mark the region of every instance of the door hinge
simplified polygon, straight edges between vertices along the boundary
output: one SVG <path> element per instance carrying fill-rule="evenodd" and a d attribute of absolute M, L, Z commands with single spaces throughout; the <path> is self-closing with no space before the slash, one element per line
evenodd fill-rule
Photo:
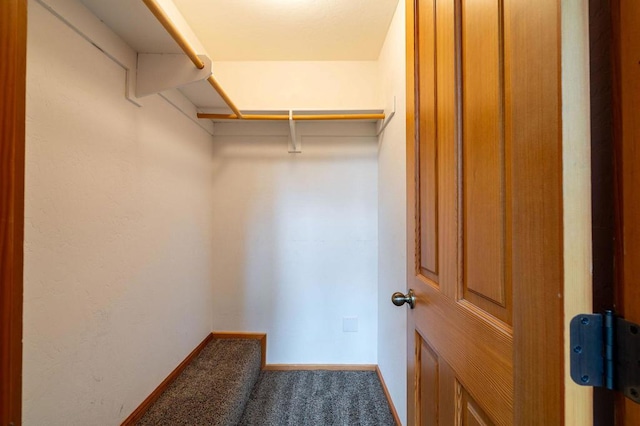
<path fill-rule="evenodd" d="M 570 343 L 571 347 L 570 370 L 573 381 L 580 385 L 587 386 L 602 387 L 613 390 L 623 392 L 626 397 L 640 404 L 640 325 L 625 320 L 617 316 L 611 311 L 607 311 L 603 314 L 581 314 L 574 317 L 570 324 Z"/>

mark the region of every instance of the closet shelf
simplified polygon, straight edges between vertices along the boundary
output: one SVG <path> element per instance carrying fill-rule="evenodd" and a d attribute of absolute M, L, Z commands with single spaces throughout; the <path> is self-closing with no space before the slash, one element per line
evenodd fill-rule
<path fill-rule="evenodd" d="M 180 14 L 167 0 L 111 0 L 107 3 L 103 0 L 80 0 L 89 10 L 115 32 L 137 52 L 137 67 L 132 70 L 133 83 L 129 85 L 127 98 L 140 105 L 140 97 L 176 88 L 196 107 L 198 119 L 226 122 L 257 121 L 289 121 L 293 133 L 295 121 L 313 121 L 352 120 L 379 122 L 378 129 L 383 129 L 393 116 L 395 110 L 384 111 L 380 109 L 350 110 L 328 109 L 311 111 L 293 110 L 243 111 L 235 104 L 216 79 L 211 70 L 211 59 L 195 50 L 198 43 L 181 30 L 183 23 L 174 20 L 173 13 Z"/>
<path fill-rule="evenodd" d="M 197 54 L 195 50 L 184 36 L 183 36 L 164 11 L 155 0 L 142 0 L 147 7 L 170 35 L 176 42 L 193 63 L 196 68 L 203 69 L 206 65 Z M 211 73 L 207 79 L 208 82 L 234 113 L 237 117 L 242 118 L 242 114 Z"/>
<path fill-rule="evenodd" d="M 155 0 L 142 0 L 148 8 L 169 34 L 198 69 L 202 69 L 206 66 L 195 50 L 188 41 L 177 29 L 162 8 L 157 4 Z"/>
<path fill-rule="evenodd" d="M 220 114 L 198 113 L 197 116 L 202 119 L 223 120 L 265 120 L 288 121 L 298 121 L 305 120 L 309 121 L 332 120 L 385 120 L 385 113 L 372 113 L 368 114 L 356 113 L 348 113 L 337 114 L 333 113 L 315 114 L 293 114 L 290 110 L 289 114 L 243 114 L 233 102 L 211 74 L 207 80 L 234 113 L 232 114 Z M 191 45 L 179 31 L 155 0 L 142 0 L 166 30 L 191 60 L 196 67 L 202 69 L 204 65 Z"/>

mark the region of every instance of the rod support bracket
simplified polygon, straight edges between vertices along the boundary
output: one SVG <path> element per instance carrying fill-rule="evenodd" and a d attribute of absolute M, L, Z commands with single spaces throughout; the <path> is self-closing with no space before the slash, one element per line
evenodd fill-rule
<path fill-rule="evenodd" d="M 302 153 L 301 146 L 301 142 L 298 138 L 296 132 L 296 125 L 295 121 L 293 117 L 293 110 L 289 110 L 289 128 L 290 132 L 289 139 L 289 146 L 288 153 Z"/>
<path fill-rule="evenodd" d="M 197 69 L 186 55 L 182 54 L 160 54 L 138 53 L 137 64 L 137 72 L 136 93 L 137 97 L 142 97 L 161 92 L 166 90 L 178 88 L 185 85 L 207 79 L 211 74 L 212 62 L 206 55 L 197 55 L 205 65 L 203 69 Z"/>
<path fill-rule="evenodd" d="M 388 113 L 385 110 L 385 119 L 380 122 L 378 126 L 377 132 L 377 136 L 380 136 L 385 129 L 388 125 L 394 116 L 396 112 L 396 96 L 394 96 L 393 99 L 393 103 L 391 108 Z"/>

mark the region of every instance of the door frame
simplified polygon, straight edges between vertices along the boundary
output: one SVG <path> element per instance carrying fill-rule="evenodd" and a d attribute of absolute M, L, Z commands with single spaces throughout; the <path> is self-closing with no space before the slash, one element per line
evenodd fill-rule
<path fill-rule="evenodd" d="M 0 2 L 0 82 L 0 108 L 1 112 L 0 141 L 0 224 L 0 310 L 1 316 L 0 337 L 2 344 L 0 354 L 0 422 L 4 425 L 21 425 L 22 373 L 22 323 L 23 301 L 23 262 L 25 138 L 26 68 L 27 0 L 9 0 Z"/>
<path fill-rule="evenodd" d="M 561 2 L 560 41 L 561 56 L 562 136 L 563 188 L 562 200 L 563 218 L 563 260 L 564 348 L 564 421 L 566 425 L 582 425 L 593 424 L 593 388 L 578 385 L 570 378 L 570 320 L 579 313 L 592 312 L 593 300 L 593 254 L 592 209 L 591 108 L 589 1 L 577 2 Z"/>
<path fill-rule="evenodd" d="M 640 249 L 637 238 L 640 233 L 640 222 L 637 218 L 637 211 L 640 204 L 640 198 L 635 188 L 640 180 L 640 168 L 638 164 L 640 152 L 637 148 L 637 143 L 640 139 L 640 115 L 637 107 L 640 102 L 638 77 L 640 70 L 640 43 L 638 38 L 640 21 L 640 9 L 636 0 L 611 0 L 613 52 L 612 57 L 612 79 L 614 182 L 615 246 L 614 306 L 616 312 L 629 321 L 636 322 L 640 321 L 640 311 L 638 303 L 640 299 L 640 289 L 635 281 L 640 275 L 640 263 L 636 260 Z M 626 399 L 623 393 L 615 392 L 614 416 L 616 425 L 637 424 L 640 419 L 640 406 Z"/>
<path fill-rule="evenodd" d="M 2 278 L 0 284 L 2 323 L 0 330 L 0 340 L 2 344 L 0 370 L 0 419 L 3 424 L 21 424 L 22 322 L 24 206 L 25 92 L 26 80 L 26 44 L 27 0 L 10 0 L 0 3 L 0 44 L 3 48 L 0 63 L 8 65 L 0 67 L 0 77 L 4 83 L 0 87 L 0 101 L 2 105 L 2 127 L 0 131 L 0 181 L 9 183 L 0 186 L 0 256 Z M 407 97 L 413 99 L 413 91 L 409 86 L 413 81 L 413 67 L 407 69 Z M 534 10 L 540 5 L 540 1 L 528 0 L 522 1 L 521 8 Z M 534 407 L 546 399 L 537 395 L 519 408 Z M 536 19 L 535 26 L 537 31 L 548 31 L 547 21 Z M 407 132 L 413 125 L 413 110 L 407 110 Z M 407 12 L 412 11 L 407 16 L 407 24 L 413 13 L 413 0 L 407 0 Z M 557 251 L 562 239 L 556 233 L 553 237 L 553 245 Z M 407 43 L 407 61 L 412 63 L 413 51 Z M 552 115 L 553 131 L 558 132 L 558 117 Z M 529 303 L 528 294 L 522 294 L 518 303 Z M 526 373 L 517 380 L 521 383 L 527 380 Z M 553 209 L 557 221 L 558 206 Z M 535 52 L 539 56 L 549 52 Z M 548 3 L 557 3 L 550 0 L 544 0 Z M 518 41 L 525 44 L 526 38 Z M 413 103 L 408 98 L 408 107 Z M 533 14 L 538 18 L 545 18 L 537 14 Z M 516 410 L 520 406 L 516 399 Z M 527 321 L 533 321 L 530 314 Z M 536 381 L 545 379 L 541 376 Z M 553 157 L 557 160 L 557 153 Z"/>

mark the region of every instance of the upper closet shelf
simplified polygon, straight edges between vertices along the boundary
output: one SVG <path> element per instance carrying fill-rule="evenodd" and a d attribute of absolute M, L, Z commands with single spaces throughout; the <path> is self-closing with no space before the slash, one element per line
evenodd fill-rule
<path fill-rule="evenodd" d="M 171 0 L 81 0 L 87 8 L 115 32 L 138 53 L 135 87 L 135 96 L 139 98 L 151 94 L 177 88 L 199 111 L 215 111 L 216 113 L 201 112 L 197 114 L 198 118 L 217 121 L 238 120 L 268 120 L 289 121 L 293 133 L 295 121 L 357 120 L 378 121 L 381 132 L 395 113 L 395 98 L 393 109 L 387 114 L 381 110 L 362 110 L 302 111 L 296 110 L 280 111 L 241 111 L 230 98 L 212 74 L 212 62 L 206 55 L 200 54 L 189 40 L 186 34 L 200 46 L 200 43 L 184 20 Z"/>

